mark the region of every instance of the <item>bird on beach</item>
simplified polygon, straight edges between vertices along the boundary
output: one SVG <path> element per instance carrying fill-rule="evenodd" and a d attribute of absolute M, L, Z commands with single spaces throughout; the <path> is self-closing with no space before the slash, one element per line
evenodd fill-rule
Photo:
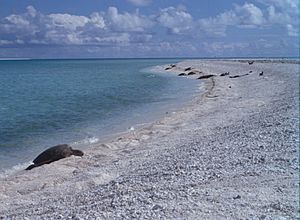
<path fill-rule="evenodd" d="M 259 76 L 263 76 L 263 72 L 262 70 L 259 74 Z"/>

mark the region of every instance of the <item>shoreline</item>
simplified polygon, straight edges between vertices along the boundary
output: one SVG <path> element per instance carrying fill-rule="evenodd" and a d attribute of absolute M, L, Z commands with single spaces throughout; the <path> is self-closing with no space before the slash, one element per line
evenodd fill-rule
<path fill-rule="evenodd" d="M 166 74 L 161 72 L 155 73 L 150 69 L 149 71 L 139 66 L 157 65 L 165 61 L 158 61 L 156 62 L 144 63 L 143 65 L 137 64 L 135 71 L 138 76 L 145 76 L 144 79 L 145 83 L 151 83 L 153 78 L 159 79 L 163 77 L 166 80 L 170 81 L 159 94 L 163 94 L 163 98 L 157 98 L 150 101 L 140 102 L 133 107 L 124 108 L 120 107 L 113 109 L 113 112 L 106 118 L 98 118 L 79 121 L 80 127 L 75 124 L 63 127 L 62 132 L 47 132 L 46 128 L 43 136 L 42 132 L 37 137 L 33 136 L 31 140 L 34 144 L 23 145 L 23 142 L 16 142 L 16 147 L 9 148 L 6 152 L 5 143 L 2 151 L 2 160 L 0 172 L 0 178 L 7 176 L 26 168 L 37 155 L 42 152 L 45 148 L 64 143 L 72 146 L 75 148 L 80 148 L 84 149 L 95 143 L 107 142 L 113 138 L 123 134 L 134 128 L 143 127 L 163 117 L 166 111 L 175 110 L 183 106 L 188 101 L 182 96 L 192 96 L 191 92 L 186 92 L 183 94 L 176 97 L 170 92 L 177 88 L 184 87 L 191 84 L 185 80 L 179 79 L 175 76 L 166 76 Z M 194 84 L 195 90 L 197 89 L 195 82 Z"/>
<path fill-rule="evenodd" d="M 292 219 L 297 216 L 298 204 L 298 148 L 298 118 L 299 78 L 298 73 L 299 65 L 282 63 L 260 63 L 255 61 L 253 65 L 238 61 L 190 60 L 175 64 L 180 67 L 177 73 L 190 66 L 206 74 L 215 74 L 214 78 L 204 79 L 205 92 L 195 98 L 182 109 L 175 113 L 171 113 L 149 126 L 125 134 L 111 142 L 91 146 L 83 158 L 72 157 L 34 169 L 31 173 L 22 171 L 14 176 L 0 180 L 0 197 L 3 202 L 0 206 L 0 217 L 17 218 L 40 216 L 54 218 L 60 216 L 64 218 L 70 216 L 98 218 L 104 219 L 128 217 L 175 218 L 191 218 L 200 217 L 208 219 L 220 218 L 225 219 L 252 217 L 281 217 Z M 238 78 L 221 77 L 220 74 L 228 71 L 233 75 L 240 75 Z M 260 71 L 265 71 L 263 76 L 258 75 Z M 284 71 L 287 75 L 283 76 L 280 71 Z"/>

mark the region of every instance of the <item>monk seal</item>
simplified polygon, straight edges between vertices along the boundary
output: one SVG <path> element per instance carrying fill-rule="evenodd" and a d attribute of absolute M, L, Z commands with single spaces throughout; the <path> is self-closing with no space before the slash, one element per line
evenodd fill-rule
<path fill-rule="evenodd" d="M 42 165 L 51 163 L 58 160 L 68 157 L 72 155 L 79 156 L 83 156 L 83 152 L 79 150 L 75 150 L 70 147 L 69 145 L 65 144 L 60 144 L 62 145 L 57 145 L 50 148 L 46 150 L 36 157 L 33 161 L 34 164 L 33 164 L 26 168 L 26 170 L 30 170 L 34 168 Z"/>
<path fill-rule="evenodd" d="M 207 74 L 209 75 L 204 75 L 197 78 L 198 79 L 206 79 L 216 76 L 212 74 Z"/>

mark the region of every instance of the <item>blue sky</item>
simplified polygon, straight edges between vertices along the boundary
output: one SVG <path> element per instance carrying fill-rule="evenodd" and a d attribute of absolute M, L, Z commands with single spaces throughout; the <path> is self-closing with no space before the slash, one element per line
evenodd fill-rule
<path fill-rule="evenodd" d="M 298 0 L 228 0 L 224 1 L 214 0 L 96 0 L 0 0 L 0 57 L 58 58 L 149 57 L 205 57 L 270 56 L 274 57 L 299 56 L 299 29 L 298 25 L 299 9 Z"/>

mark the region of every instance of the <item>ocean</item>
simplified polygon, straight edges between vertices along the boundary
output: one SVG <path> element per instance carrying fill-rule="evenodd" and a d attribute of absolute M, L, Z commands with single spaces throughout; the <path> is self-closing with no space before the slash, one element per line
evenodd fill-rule
<path fill-rule="evenodd" d="M 0 174 L 33 160 L 40 152 L 49 147 L 59 144 L 66 143 L 74 145 L 79 149 L 89 144 L 101 142 L 102 138 L 115 133 L 122 132 L 134 127 L 150 122 L 175 109 L 192 97 L 197 89 L 197 82 L 171 74 L 153 71 L 153 67 L 181 61 L 178 59 L 87 59 L 85 60 L 26 60 L 0 61 Z"/>

